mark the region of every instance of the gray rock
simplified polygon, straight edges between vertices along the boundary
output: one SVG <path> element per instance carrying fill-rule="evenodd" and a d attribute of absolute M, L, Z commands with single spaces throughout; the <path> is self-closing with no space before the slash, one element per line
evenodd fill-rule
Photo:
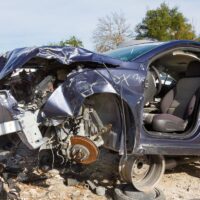
<path fill-rule="evenodd" d="M 97 187 L 96 188 L 96 194 L 100 196 L 105 196 L 106 191 L 105 187 L 99 186 Z"/>
<path fill-rule="evenodd" d="M 79 185 L 78 184 L 80 183 L 77 179 L 71 178 L 67 178 L 66 180 L 66 184 L 69 186 Z"/>

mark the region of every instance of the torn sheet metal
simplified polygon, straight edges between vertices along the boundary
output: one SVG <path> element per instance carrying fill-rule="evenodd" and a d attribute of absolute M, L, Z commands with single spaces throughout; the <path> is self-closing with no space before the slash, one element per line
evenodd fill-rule
<path fill-rule="evenodd" d="M 20 131 L 21 131 L 21 127 L 18 120 L 12 120 L 14 121 L 9 121 L 1 123 L 0 124 L 0 136 L 8 134 L 13 133 Z"/>

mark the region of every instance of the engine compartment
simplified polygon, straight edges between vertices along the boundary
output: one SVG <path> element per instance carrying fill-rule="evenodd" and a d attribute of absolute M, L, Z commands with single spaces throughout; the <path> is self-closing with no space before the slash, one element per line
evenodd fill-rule
<path fill-rule="evenodd" d="M 47 70 L 30 68 L 29 69 L 25 68 L 26 69 L 20 69 L 15 72 L 8 78 L 6 80 L 1 88 L 2 89 L 6 89 L 10 90 L 13 96 L 17 101 L 19 103 L 24 106 L 26 106 L 32 104 L 38 107 L 39 108 L 44 104 L 47 99 L 54 91 L 59 85 L 63 83 L 67 75 L 67 74 L 66 70 L 61 69 L 55 72 L 55 71 L 51 72 L 45 71 Z"/>
<path fill-rule="evenodd" d="M 1 82 L 0 91 L 1 107 L 9 114 L 6 120 L 2 118 L 1 123 L 5 126 L 12 126 L 14 127 L 12 131 L 8 133 L 6 128 L 4 132 L 0 130 L 2 136 L 10 133 L 17 134 L 20 139 L 28 148 L 33 149 L 39 148 L 40 152 L 45 151 L 54 151 L 56 156 L 62 157 L 62 162 L 72 161 L 81 164 L 90 164 L 96 161 L 99 155 L 99 147 L 104 146 L 114 148 L 120 139 L 118 133 L 121 129 L 120 120 L 120 113 L 118 110 L 118 103 L 109 106 L 117 115 L 113 113 L 106 116 L 105 113 L 108 106 L 100 106 L 104 101 L 104 104 L 112 98 L 112 102 L 117 101 L 116 99 L 108 95 L 103 97 L 97 95 L 92 98 L 87 98 L 76 117 L 68 117 L 60 119 L 53 119 L 43 116 L 42 109 L 45 104 L 58 87 L 62 85 L 69 77 L 71 75 L 87 70 L 86 66 L 82 64 L 71 65 L 70 68 L 66 68 L 66 65 L 59 64 L 54 61 L 47 63 L 42 63 L 41 61 L 33 62 L 31 61 L 22 68 L 14 71 L 3 79 Z M 7 95 L 6 100 L 7 104 L 3 104 L 3 96 L 4 90 Z M 11 106 L 9 98 L 14 100 Z M 8 125 L 4 124 L 7 120 Z M 42 155 L 40 160 L 43 160 Z M 91 65 L 88 63 L 87 67 Z"/>

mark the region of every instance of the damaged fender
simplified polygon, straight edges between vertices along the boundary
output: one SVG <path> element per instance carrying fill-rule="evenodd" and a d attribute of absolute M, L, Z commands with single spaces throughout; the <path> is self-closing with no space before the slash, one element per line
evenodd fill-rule
<path fill-rule="evenodd" d="M 92 71 L 88 70 L 86 71 L 77 73 L 70 75 L 64 83 L 56 89 L 56 90 L 50 97 L 46 103 L 43 109 L 43 113 L 45 114 L 45 117 L 52 118 L 73 116 L 73 117 L 78 115 L 81 106 L 86 98 L 94 94 L 99 93 L 112 93 L 117 94 L 117 92 L 108 80 L 107 80 L 97 71 Z"/>
<path fill-rule="evenodd" d="M 69 75 L 64 83 L 57 88 L 45 104 L 42 110 L 42 115 L 44 118 L 55 119 L 60 119 L 68 117 L 76 117 L 79 113 L 80 109 L 83 104 L 85 99 L 95 94 L 106 93 L 110 93 L 116 95 L 124 101 L 129 107 L 134 120 L 130 123 L 134 124 L 134 128 L 129 130 L 129 134 L 133 138 L 136 133 L 139 140 L 139 131 L 138 127 L 140 126 L 141 114 L 139 111 L 138 107 L 142 107 L 143 98 L 141 86 L 145 79 L 143 72 L 139 73 L 132 70 L 127 72 L 127 70 L 112 70 L 100 69 L 98 70 L 85 70 L 74 73 Z M 121 132 L 119 137 L 121 138 L 120 147 L 122 152 L 124 147 L 123 142 L 123 130 L 120 130 Z M 137 144 L 137 140 L 133 142 L 132 147 Z"/>

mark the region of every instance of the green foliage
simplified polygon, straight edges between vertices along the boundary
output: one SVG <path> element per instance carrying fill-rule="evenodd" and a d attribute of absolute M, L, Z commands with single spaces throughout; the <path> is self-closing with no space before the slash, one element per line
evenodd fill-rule
<path fill-rule="evenodd" d="M 83 42 L 74 36 L 72 36 L 67 40 L 63 40 L 58 43 L 51 43 L 48 45 L 53 46 L 62 46 L 60 47 L 68 46 L 79 47 L 83 47 Z"/>
<path fill-rule="evenodd" d="M 186 39 L 194 39 L 196 36 L 194 31 L 192 25 L 188 23 L 188 21 L 181 12 L 179 12 L 177 7 L 170 9 L 167 4 L 163 3 L 162 3 L 159 8 L 158 8 L 154 10 L 148 10 L 144 19 L 136 27 L 137 39 L 141 39 L 145 38 L 154 39 L 161 41 L 173 40 Z"/>

